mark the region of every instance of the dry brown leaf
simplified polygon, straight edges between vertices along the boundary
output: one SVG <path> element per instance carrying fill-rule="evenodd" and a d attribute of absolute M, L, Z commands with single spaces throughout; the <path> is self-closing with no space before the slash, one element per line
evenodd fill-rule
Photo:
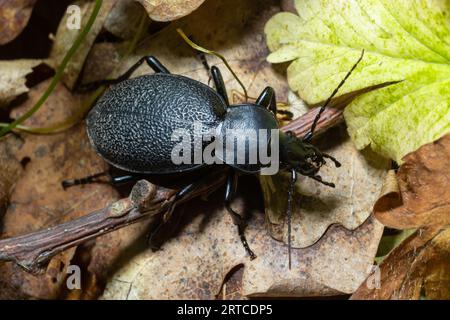
<path fill-rule="evenodd" d="M 380 198 L 377 202 L 374 209 L 376 217 L 384 224 L 397 229 L 420 228 L 390 253 L 380 265 L 381 280 L 379 289 L 371 289 L 366 286 L 361 286 L 353 296 L 354 299 L 450 299 L 450 172 L 448 164 L 450 157 L 450 134 L 432 143 L 423 146 L 415 152 L 403 157 L 404 163 L 399 169 L 394 183 L 391 175 L 389 192 Z M 369 282 L 374 276 L 369 276 Z"/>
<path fill-rule="evenodd" d="M 423 146 L 415 152 L 409 154 L 403 158 L 404 163 L 398 171 L 397 176 L 398 192 L 391 192 L 380 198 L 375 204 L 374 211 L 377 219 L 385 225 L 393 228 L 402 229 L 415 228 L 430 225 L 444 225 L 450 223 L 450 135 L 447 135 L 432 143 Z"/>
<path fill-rule="evenodd" d="M 102 42 L 93 45 L 86 60 L 81 77 L 82 80 L 81 83 L 87 83 L 105 79 L 110 77 L 115 68 L 120 61 L 120 54 L 122 47 L 118 44 L 114 43 Z"/>
<path fill-rule="evenodd" d="M 104 24 L 104 28 L 116 36 L 122 39 L 132 39 L 136 32 L 136 28 L 141 18 L 145 12 L 144 8 L 140 5 L 134 0 L 122 0 L 116 2 L 109 14 Z M 149 21 L 151 20 L 147 18 Z"/>
<path fill-rule="evenodd" d="M 221 195 L 217 195 L 205 204 L 198 201 L 181 213 L 187 226 L 176 237 L 165 243 L 161 251 L 154 253 L 150 250 L 139 251 L 135 257 L 124 262 L 108 283 L 102 299 L 214 299 L 218 295 L 226 275 L 237 266 L 244 265 L 244 269 L 241 282 L 235 286 L 234 294 L 246 296 L 311 296 L 334 295 L 353 292 L 365 278 L 369 271 L 378 243 L 371 240 L 380 236 L 381 225 L 371 218 L 353 232 L 338 226 L 331 227 L 332 231 L 328 233 L 314 245 L 305 249 L 293 250 L 293 265 L 290 271 L 287 265 L 287 249 L 285 245 L 271 238 L 268 234 L 263 212 L 255 210 L 246 230 L 246 234 L 250 245 L 258 257 L 252 262 L 245 253 L 232 220 L 220 204 Z M 253 193 L 248 193 L 233 203 L 234 209 L 253 208 L 252 200 L 259 197 Z"/>
<path fill-rule="evenodd" d="M 355 148 L 344 129 L 337 129 L 327 133 L 326 137 L 316 143 L 323 151 L 329 153 L 341 162 L 342 166 L 337 168 L 331 163 L 322 168 L 320 173 L 324 180 L 336 183 L 336 188 L 327 187 L 305 176 L 299 176 L 296 186 L 294 209 L 292 224 L 292 247 L 305 248 L 318 241 L 332 224 L 339 224 L 352 231 L 362 224 L 371 214 L 373 205 L 377 199 L 380 192 L 386 171 L 390 164 L 389 160 L 382 158 L 367 150 L 364 155 Z M 263 190 L 268 218 L 272 225 L 272 235 L 277 239 L 287 243 L 287 225 L 284 221 L 286 210 L 289 177 L 285 174 L 274 176 L 262 176 L 260 180 Z"/>
<path fill-rule="evenodd" d="M 8 203 L 11 191 L 17 179 L 22 172 L 22 167 L 20 162 L 13 156 L 21 146 L 22 142 L 17 136 L 10 135 L 1 139 L 0 140 L 0 209 L 0 217 L 2 217 L 5 207 Z M 1 223 L 0 225 L 0 231 L 1 229 Z"/>
<path fill-rule="evenodd" d="M 0 107 L 1 107 L 7 104 L 16 97 L 21 94 L 28 92 L 29 88 L 25 85 L 26 81 L 26 76 L 31 73 L 33 68 L 43 62 L 40 60 L 16 60 L 12 61 L 0 61 Z"/>
<path fill-rule="evenodd" d="M 375 275 L 371 275 L 352 296 L 353 299 L 450 299 L 450 227 L 432 226 L 424 229 L 420 229 L 404 241 L 390 253 L 388 257 L 381 263 L 379 271 L 380 277 L 379 288 L 367 284 L 367 282 L 379 281 L 374 279 Z"/>
<path fill-rule="evenodd" d="M 22 135 L 23 143 L 18 151 L 14 153 L 15 161 L 21 161 L 26 165 L 23 173 L 15 184 L 10 200 L 10 204 L 3 218 L 3 228 L 2 237 L 9 237 L 30 232 L 75 218 L 100 208 L 118 197 L 111 187 L 104 185 L 92 185 L 81 188 L 75 188 L 64 191 L 61 186 L 61 180 L 73 177 L 79 177 L 105 170 L 105 164 L 93 151 L 86 136 L 84 125 L 79 125 L 62 133 L 50 135 Z M 58 298 L 65 288 L 66 271 L 75 253 L 75 247 L 53 258 L 45 272 L 38 275 L 31 275 L 12 263 L 0 263 L 0 280 L 3 298 Z M 38 127 L 50 125 L 67 119 L 80 105 L 80 97 L 74 96 L 62 85 L 58 85 L 41 110 L 24 124 Z M 47 87 L 50 79 L 33 88 L 29 94 L 29 99 L 14 111 L 13 117 L 22 113 L 33 105 Z"/>
<path fill-rule="evenodd" d="M 6 44 L 16 38 L 22 31 L 26 26 L 31 15 L 36 0 L 0 0 L 0 45 Z"/>
<path fill-rule="evenodd" d="M 97 36 L 101 30 L 109 13 L 117 0 L 105 0 L 90 31 L 84 40 L 78 48 L 76 52 L 67 65 L 64 71 L 62 78 L 63 83 L 70 88 L 73 88 L 83 67 L 86 58 Z M 49 62 L 55 69 L 59 66 L 67 52 L 87 22 L 90 15 L 93 10 L 95 5 L 94 1 L 79 0 L 73 3 L 81 8 L 81 16 L 82 16 L 80 29 L 69 29 L 67 26 L 70 15 L 64 15 L 59 24 L 50 56 Z"/>
<path fill-rule="evenodd" d="M 185 16 L 189 14 L 198 8 L 205 0 L 135 0 L 143 5 L 151 19 L 157 21 L 170 21 L 178 19 Z"/>

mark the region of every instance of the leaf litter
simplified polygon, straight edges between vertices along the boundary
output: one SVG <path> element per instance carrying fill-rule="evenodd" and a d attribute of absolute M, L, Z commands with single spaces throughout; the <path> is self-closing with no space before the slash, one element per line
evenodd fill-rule
<path fill-rule="evenodd" d="M 37 276 L 28 274 L 9 263 L 1 264 L 2 274 L 0 282 L 6 289 L 1 293 L 6 297 L 53 298 L 63 296 L 70 298 L 96 298 L 107 284 L 102 299 L 171 298 L 216 298 L 222 292 L 226 297 L 281 296 L 323 296 L 353 293 L 370 272 L 383 227 L 371 214 L 371 206 L 379 193 L 388 163 L 366 150 L 363 155 L 358 153 L 341 129 L 336 128 L 331 142 L 319 141 L 337 157 L 349 162 L 340 169 L 326 169 L 324 174 L 329 180 L 339 181 L 337 190 L 323 189 L 313 182 L 304 180 L 298 186 L 300 207 L 294 220 L 295 246 L 302 248 L 293 250 L 294 266 L 291 271 L 287 267 L 287 247 L 280 240 L 285 239 L 284 223 L 281 216 L 282 206 L 265 208 L 270 222 L 268 226 L 261 203 L 255 203 L 259 196 L 256 187 L 246 188 L 233 204 L 233 208 L 246 209 L 252 212 L 246 234 L 259 259 L 251 261 L 246 257 L 233 224 L 221 205 L 221 194 L 213 195 L 209 202 L 193 201 L 181 209 L 185 220 L 177 235 L 166 242 L 162 250 L 154 253 L 145 244 L 146 223 L 136 224 L 103 236 L 85 245 L 68 250 L 53 259 L 45 272 Z M 1 164 L 12 168 L 10 176 L 2 177 L 1 182 L 10 190 L 1 196 L 5 204 L 10 202 L 3 220 L 2 237 L 17 235 L 78 217 L 117 199 L 118 194 L 108 186 L 84 186 L 63 192 L 59 182 L 68 177 L 79 177 L 103 170 L 105 165 L 89 146 L 84 131 L 84 125 L 80 124 L 64 132 L 48 136 L 37 136 L 21 134 L 20 138 L 2 139 L 0 147 L 13 151 Z M 174 73 L 182 74 L 209 84 L 208 75 L 200 60 L 175 32 L 180 27 L 199 44 L 223 54 L 246 86 L 251 96 L 256 96 L 269 84 L 274 87 L 280 101 L 286 101 L 291 94 L 287 89 L 283 67 L 272 66 L 265 59 L 269 53 L 264 42 L 263 27 L 268 18 L 280 10 L 278 0 L 257 4 L 250 1 L 207 1 L 190 15 L 166 26 L 159 32 L 142 40 L 137 50 L 118 66 L 123 72 L 140 57 L 149 53 L 156 56 Z M 80 76 L 86 57 L 97 73 L 94 78 L 100 79 L 110 74 L 113 64 L 123 51 L 116 43 L 93 43 L 103 27 L 125 39 L 131 35 L 122 21 L 113 29 L 115 19 L 107 13 L 122 10 L 114 0 L 106 3 L 89 40 L 65 74 L 64 83 L 71 89 Z M 54 97 L 26 124 L 36 126 L 45 126 L 70 117 L 86 97 L 72 93 L 59 84 Z M 421 261 L 439 261 L 428 265 L 426 285 L 444 282 L 439 276 L 441 261 L 435 253 L 445 250 L 445 231 L 433 238 L 435 244 L 433 254 L 425 255 Z M 84 288 L 67 293 L 63 288 L 67 266 L 73 261 L 82 262 L 87 278 Z M 242 97 L 239 86 L 229 73 L 222 67 L 230 98 Z M 72 41 L 60 32 L 52 56 L 56 61 Z M 13 116 L 22 113 L 44 88 L 45 83 L 30 89 L 29 100 L 14 110 Z M 328 216 L 325 211 L 314 217 L 317 201 L 332 209 Z M 430 297 L 445 296 L 445 292 L 432 285 L 428 287 Z M 208 56 L 209 65 L 222 65 L 217 58 Z M 134 75 L 150 73 L 144 65 Z M 203 22 L 211 21 L 211 27 L 205 30 Z M 112 60 L 102 59 L 103 54 L 110 54 Z M 23 91 L 7 96 L 9 101 Z M 90 81 L 86 69 L 82 77 Z M 137 12 L 130 12 L 130 16 L 137 16 Z"/>

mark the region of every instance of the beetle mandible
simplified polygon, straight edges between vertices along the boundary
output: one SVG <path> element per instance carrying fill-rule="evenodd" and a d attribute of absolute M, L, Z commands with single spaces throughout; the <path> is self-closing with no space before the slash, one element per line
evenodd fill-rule
<path fill-rule="evenodd" d="M 148 174 L 155 175 L 174 174 L 197 170 L 209 164 L 203 163 L 173 164 L 171 154 L 176 142 L 171 138 L 175 130 L 184 129 L 191 130 L 194 122 L 201 122 L 208 129 L 218 132 L 218 139 L 225 139 L 227 129 L 239 128 L 255 130 L 278 130 L 276 98 L 274 90 L 270 87 L 266 87 L 254 103 L 230 104 L 222 76 L 220 70 L 215 66 L 211 67 L 210 71 L 216 90 L 200 82 L 184 76 L 171 74 L 167 68 L 153 56 L 144 56 L 121 76 L 115 79 L 99 81 L 88 85 L 93 87 L 103 84 L 112 85 L 99 100 L 87 116 L 87 132 L 91 143 L 96 152 L 111 165 L 130 174 L 123 176 L 111 176 L 109 181 L 114 184 L 131 180 L 137 175 Z M 334 187 L 333 183 L 324 181 L 318 173 L 328 158 L 338 167 L 340 163 L 330 155 L 323 153 L 310 143 L 321 115 L 334 96 L 362 59 L 365 52 L 363 50 L 361 56 L 320 108 L 308 133 L 302 138 L 298 138 L 291 132 L 279 132 L 279 168 L 290 172 L 287 215 L 288 221 L 288 246 L 290 267 L 292 201 L 294 187 L 298 172 L 330 187 Z M 227 175 L 224 199 L 225 206 L 237 227 L 240 238 L 247 253 L 251 259 L 256 257 L 248 244 L 244 234 L 245 221 L 242 216 L 231 208 L 230 204 L 235 194 L 238 174 L 258 174 L 265 166 L 259 162 L 250 164 L 246 153 L 245 163 L 237 163 L 235 159 L 222 159 L 227 167 Z M 100 173 L 80 179 L 62 181 L 64 188 L 75 185 L 98 182 L 99 177 L 108 173 Z M 201 185 L 202 181 L 196 181 L 181 188 L 176 194 L 173 203 L 181 199 Z M 129 79 L 132 73 L 145 62 L 154 70 L 154 74 L 141 76 Z M 269 148 L 273 142 L 268 139 L 263 147 Z"/>

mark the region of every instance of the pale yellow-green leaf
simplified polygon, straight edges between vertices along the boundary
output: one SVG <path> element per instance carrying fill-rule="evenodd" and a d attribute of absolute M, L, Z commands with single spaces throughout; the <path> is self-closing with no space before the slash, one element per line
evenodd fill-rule
<path fill-rule="evenodd" d="M 326 99 L 360 56 L 362 49 L 366 50 L 365 57 L 338 93 L 340 95 L 382 83 L 396 81 L 402 82 L 360 96 L 347 107 L 344 113 L 350 135 L 359 149 L 370 145 L 374 150 L 399 162 L 404 155 L 450 131 L 450 0 L 297 0 L 295 2 L 298 15 L 286 12 L 277 14 L 268 21 L 265 28 L 268 46 L 272 52 L 268 57 L 268 61 L 274 63 L 293 61 L 288 68 L 288 81 L 291 88 L 295 91 L 309 104 L 318 104 Z"/>

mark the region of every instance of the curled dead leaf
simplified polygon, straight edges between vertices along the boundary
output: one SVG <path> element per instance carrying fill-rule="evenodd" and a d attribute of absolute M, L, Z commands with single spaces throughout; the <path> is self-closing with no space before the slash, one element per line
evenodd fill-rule
<path fill-rule="evenodd" d="M 434 142 L 423 146 L 413 153 L 408 154 L 404 159 L 404 163 L 399 169 L 395 177 L 392 172 L 388 175 L 388 180 L 385 194 L 377 202 L 374 209 L 377 219 L 387 226 L 398 229 L 419 228 L 416 232 L 401 243 L 382 261 L 376 274 L 370 276 L 353 295 L 352 299 L 450 299 L 450 170 L 448 165 L 450 157 L 450 134 Z M 378 276 L 378 287 L 366 284 Z"/>
<path fill-rule="evenodd" d="M 147 12 L 150 18 L 156 21 L 170 21 L 178 19 L 185 16 L 189 14 L 198 8 L 205 0 L 135 0 L 143 5 Z"/>
<path fill-rule="evenodd" d="M 450 227 L 431 226 L 424 229 L 420 229 L 404 241 L 396 248 L 389 255 L 380 265 L 375 271 L 358 289 L 351 298 L 356 299 L 450 299 Z"/>
<path fill-rule="evenodd" d="M 396 178 L 398 190 L 395 190 L 395 182 L 390 184 L 394 186 L 393 190 L 380 198 L 376 203 L 374 207 L 375 215 L 380 222 L 387 226 L 398 229 L 416 228 L 428 225 L 444 225 L 450 223 L 450 135 L 447 135 L 432 143 L 423 146 L 415 152 L 409 154 L 403 158 L 404 163 L 399 169 Z"/>

